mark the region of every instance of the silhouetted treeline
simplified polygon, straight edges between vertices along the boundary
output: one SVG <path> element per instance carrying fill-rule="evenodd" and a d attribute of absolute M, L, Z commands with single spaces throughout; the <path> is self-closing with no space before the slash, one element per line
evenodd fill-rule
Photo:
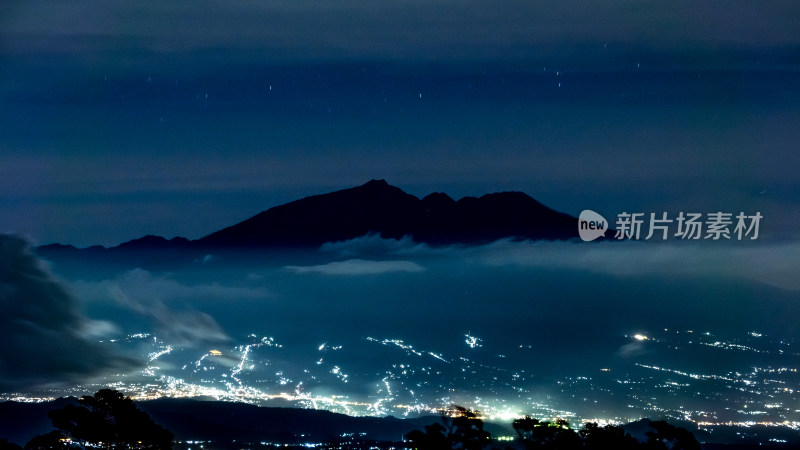
<path fill-rule="evenodd" d="M 483 423 L 475 413 L 459 406 L 453 406 L 450 411 L 442 416 L 442 423 L 436 423 L 425 426 L 425 431 L 415 430 L 407 434 L 406 438 L 413 443 L 415 447 L 421 450 L 445 449 L 456 448 L 467 450 L 480 450 L 489 443 L 491 438 L 490 434 L 483 429 Z"/>
<path fill-rule="evenodd" d="M 651 422 L 645 439 L 637 440 L 620 427 L 610 425 L 601 427 L 594 423 L 588 423 L 578 430 L 572 429 L 566 420 L 542 421 L 526 416 L 511 423 L 517 435 L 513 442 L 494 440 L 484 426 L 479 414 L 459 406 L 452 406 L 442 417 L 440 422 L 425 426 L 423 430 L 414 430 L 406 435 L 407 442 L 383 443 L 393 448 L 412 448 L 422 450 L 444 450 L 448 449 L 471 450 L 547 449 L 560 450 L 700 450 L 700 445 L 690 431 L 670 425 L 664 421 Z M 50 411 L 48 415 L 55 429 L 48 433 L 36 436 L 25 445 L 24 450 L 101 448 L 108 449 L 171 450 L 173 446 L 173 434 L 154 422 L 148 414 L 138 409 L 132 400 L 115 390 L 104 389 L 91 396 L 85 396 L 78 400 L 79 405 L 71 404 Z M 336 443 L 336 448 L 356 448 L 368 441 L 365 437 L 360 443 L 342 439 Z M 23 450 L 20 446 L 0 438 L 0 450 Z M 385 448 L 373 440 L 368 447 Z"/>
<path fill-rule="evenodd" d="M 685 429 L 675 427 L 663 421 L 650 422 L 651 431 L 647 432 L 647 439 L 642 442 L 633 437 L 622 428 L 611 425 L 601 427 L 594 423 L 587 423 L 579 430 L 573 430 L 565 420 L 543 421 L 528 417 L 515 420 L 512 425 L 517 434 L 517 441 L 514 446 L 492 442 L 490 434 L 483 429 L 483 423 L 477 414 L 459 406 L 455 406 L 443 416 L 441 422 L 425 426 L 425 431 L 415 430 L 405 435 L 413 448 L 421 450 L 434 450 L 453 449 L 476 450 L 487 448 L 496 449 L 601 450 L 700 450 L 701 446 L 692 433 Z"/>
<path fill-rule="evenodd" d="M 78 400 L 81 406 L 69 404 L 61 408 L 50 411 L 48 416 L 56 429 L 48 433 L 34 437 L 25 446 L 25 450 L 62 449 L 94 447 L 108 449 L 141 449 L 168 450 L 172 448 L 173 434 L 162 427 L 154 423 L 148 414 L 138 409 L 133 401 L 116 390 L 104 389 L 99 391 L 93 396 L 85 396 Z M 13 444 L 0 442 L 0 450 L 21 449 Z"/>

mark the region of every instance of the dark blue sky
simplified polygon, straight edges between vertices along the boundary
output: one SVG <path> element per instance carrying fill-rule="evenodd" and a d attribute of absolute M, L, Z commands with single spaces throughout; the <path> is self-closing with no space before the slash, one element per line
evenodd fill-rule
<path fill-rule="evenodd" d="M 196 238 L 284 201 L 383 178 L 415 195 L 444 190 L 455 197 L 505 190 L 523 190 L 552 207 L 576 215 L 586 207 L 611 215 L 624 211 L 763 211 L 765 236 L 797 238 L 800 99 L 800 34 L 800 6 L 795 2 L 642 2 L 412 1 L 360 2 L 253 1 L 239 2 L 61 2 L 11 0 L 0 5 L 0 210 L 0 231 L 23 233 L 42 243 L 114 244 L 149 233 Z"/>
<path fill-rule="evenodd" d="M 527 324 L 545 341 L 568 327 L 550 320 L 566 311 L 583 311 L 595 334 L 573 334 L 564 355 L 580 355 L 585 340 L 674 327 L 795 337 L 791 321 L 797 309 L 800 202 L 800 4 L 795 0 L 617 1 L 349 0 L 173 0 L 166 2 L 118 0 L 3 0 L 0 4 L 0 245 L 0 278 L 10 280 L 0 302 L 13 339 L 0 359 L 18 370 L 0 380 L 7 387 L 132 370 L 145 360 L 123 358 L 96 345 L 96 339 L 148 330 L 177 346 L 235 345 L 250 333 L 281 338 L 305 355 L 325 341 L 428 334 L 432 352 L 448 341 L 462 349 L 466 332 L 487 339 L 528 335 Z M 87 270 L 80 261 L 53 261 L 54 270 L 71 281 L 58 280 L 29 253 L 25 241 L 2 234 L 16 232 L 39 242 L 113 245 L 148 234 L 197 238 L 288 200 L 365 183 L 379 177 L 417 196 L 443 190 L 454 197 L 521 189 L 553 208 L 575 215 L 588 207 L 613 220 L 619 212 L 761 212 L 760 240 L 582 245 L 569 242 L 499 242 L 483 247 L 431 249 L 406 240 L 387 242 L 370 236 L 326 246 L 314 255 L 285 255 L 271 267 L 209 257 L 163 269 L 126 267 L 124 261 L 105 261 Z M 452 336 L 441 337 L 436 322 L 452 323 Z M 59 314 L 40 315 L 55 303 L 64 304 Z M 42 366 L 55 348 L 62 357 Z M 416 312 L 432 308 L 421 323 Z"/>

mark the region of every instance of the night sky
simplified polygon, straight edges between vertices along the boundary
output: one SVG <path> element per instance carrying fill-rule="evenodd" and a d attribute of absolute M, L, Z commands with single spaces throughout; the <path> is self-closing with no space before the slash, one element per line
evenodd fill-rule
<path fill-rule="evenodd" d="M 296 406 L 327 408 L 349 414 L 396 415 L 458 403 L 508 418 L 508 413 L 637 419 L 670 409 L 673 418 L 753 420 L 739 405 L 769 408 L 776 422 L 799 422 L 796 372 L 780 373 L 791 390 L 773 391 L 758 370 L 800 366 L 796 320 L 800 315 L 800 125 L 800 3 L 793 1 L 573 1 L 392 0 L 374 1 L 243 0 L 239 1 L 1 0 L 0 13 L 0 325 L 9 339 L 0 349 L 0 395 L 72 396 L 118 380 L 132 395 L 197 396 L 271 404 L 274 395 L 289 392 Z M 419 197 L 439 191 L 456 198 L 510 190 L 523 191 L 553 209 L 575 216 L 590 208 L 614 223 L 619 213 L 761 213 L 759 239 L 650 242 L 512 241 L 439 247 L 370 234 L 308 250 L 260 250 L 246 255 L 217 248 L 140 256 L 119 251 L 66 252 L 34 246 L 51 243 L 113 246 L 148 234 L 197 239 L 285 202 L 360 185 L 378 178 Z M 339 394 L 366 407 L 359 412 L 342 403 L 316 404 Z M 606 390 L 601 377 L 610 373 L 642 387 L 635 392 L 611 379 Z M 593 378 L 591 388 L 572 383 Z"/>
<path fill-rule="evenodd" d="M 587 207 L 612 217 L 621 211 L 762 211 L 764 239 L 797 238 L 800 123 L 800 7 L 793 1 L 676 2 L 474 1 L 172 1 L 166 3 L 92 0 L 65 2 L 9 0 L 0 7 L 0 230 L 24 235 L 35 242 L 114 245 L 146 234 L 197 238 L 283 202 L 381 178 L 417 196 L 443 190 L 455 198 L 505 190 L 522 190 L 553 208 L 575 215 Z"/>

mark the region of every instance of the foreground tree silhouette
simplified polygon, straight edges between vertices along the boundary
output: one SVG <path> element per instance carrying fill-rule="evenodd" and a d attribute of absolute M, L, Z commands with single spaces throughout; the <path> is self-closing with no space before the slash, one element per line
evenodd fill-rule
<path fill-rule="evenodd" d="M 569 424 L 561 419 L 557 419 L 553 422 L 540 422 L 536 419 L 527 417 L 513 421 L 512 425 L 517 433 L 524 449 L 589 450 L 701 450 L 700 445 L 690 431 L 673 426 L 663 421 L 651 422 L 652 431 L 647 432 L 648 440 L 642 443 L 634 438 L 621 427 L 610 425 L 601 428 L 595 423 L 586 423 L 583 428 L 576 433 L 569 428 Z"/>
<path fill-rule="evenodd" d="M 447 413 L 442 415 L 442 424 L 436 423 L 424 427 L 426 431 L 415 430 L 407 434 L 406 438 L 411 441 L 415 448 L 422 450 L 436 450 L 451 449 L 480 450 L 490 442 L 490 434 L 483 429 L 483 423 L 477 414 L 462 407 L 453 405 Z"/>
<path fill-rule="evenodd" d="M 88 444 L 109 449 L 172 449 L 173 434 L 154 423 L 148 414 L 138 409 L 133 401 L 116 390 L 104 389 L 99 391 L 93 396 L 84 396 L 78 401 L 82 406 L 69 405 L 52 411 L 48 414 L 55 428 L 61 430 L 38 436 L 26 445 L 26 449 L 51 448 L 61 448 L 65 446 L 59 439 L 68 439 L 75 443 Z"/>
<path fill-rule="evenodd" d="M 562 419 L 557 419 L 552 422 L 541 422 L 536 419 L 527 416 L 523 418 L 515 420 L 512 424 L 520 439 L 520 441 L 525 449 L 555 449 L 562 450 L 583 449 L 583 443 L 579 435 L 570 429 L 568 422 Z"/>
<path fill-rule="evenodd" d="M 607 449 L 624 450 L 633 450 L 641 448 L 641 444 L 621 427 L 610 425 L 603 427 L 599 427 L 597 423 L 586 423 L 583 428 L 578 432 L 583 440 L 583 448 L 590 450 L 603 450 Z"/>
<path fill-rule="evenodd" d="M 447 430 L 441 423 L 435 423 L 430 425 L 425 425 L 425 431 L 415 430 L 408 433 L 406 437 L 414 446 L 416 448 L 420 450 L 431 450 L 448 449 L 453 448 L 449 439 L 446 434 Z"/>
<path fill-rule="evenodd" d="M 0 439 L 0 450 L 22 450 L 22 448 L 14 443 L 10 443 L 7 439 Z"/>
<path fill-rule="evenodd" d="M 664 421 L 654 421 L 649 424 L 655 430 L 647 432 L 648 440 L 643 447 L 648 450 L 700 450 L 701 446 L 692 433 L 685 429 L 676 427 Z"/>
<path fill-rule="evenodd" d="M 43 435 L 39 435 L 35 437 L 25 445 L 25 450 L 38 450 L 61 449 L 80 448 L 80 446 L 76 444 L 67 441 L 67 437 L 62 431 L 54 430 Z"/>

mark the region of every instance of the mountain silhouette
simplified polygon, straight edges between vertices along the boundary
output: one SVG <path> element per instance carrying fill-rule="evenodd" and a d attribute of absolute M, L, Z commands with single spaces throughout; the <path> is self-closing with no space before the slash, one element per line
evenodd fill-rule
<path fill-rule="evenodd" d="M 577 237 L 577 219 L 549 208 L 522 192 L 504 192 L 485 195 L 479 198 L 465 197 L 457 201 L 442 193 L 433 193 L 421 199 L 407 193 L 383 180 L 372 180 L 363 185 L 326 194 L 308 197 L 266 210 L 247 220 L 194 241 L 205 246 L 248 247 L 316 247 L 326 242 L 348 240 L 371 233 L 395 240 L 409 235 L 414 241 L 434 245 L 487 243 L 503 238 L 546 240 L 572 239 Z"/>
<path fill-rule="evenodd" d="M 345 433 L 357 436 L 366 432 L 366 440 L 399 441 L 409 431 L 440 420 L 438 416 L 424 416 L 413 418 L 375 417 L 356 417 L 324 410 L 299 408 L 288 403 L 282 407 L 267 407 L 202 398 L 178 399 L 171 398 L 135 402 L 137 407 L 148 414 L 155 422 L 172 432 L 177 440 L 202 440 L 215 441 L 219 448 L 242 448 L 225 446 L 225 442 L 260 441 L 267 440 L 297 445 L 310 441 L 320 442 L 341 440 Z M 46 433 L 54 428 L 47 412 L 69 405 L 78 405 L 78 399 L 70 397 L 39 403 L 25 403 L 10 401 L 0 402 L 0 438 L 23 445 L 35 435 Z M 487 424 L 487 429 L 498 435 L 512 433 L 510 426 L 499 424 Z"/>
<path fill-rule="evenodd" d="M 360 186 L 308 197 L 271 208 L 241 222 L 193 241 L 179 237 L 168 240 L 162 237 L 149 235 L 109 248 L 94 246 L 79 251 L 100 256 L 108 249 L 121 254 L 143 254 L 155 251 L 181 252 L 187 250 L 200 251 L 223 248 L 243 249 L 260 248 L 316 248 L 325 243 L 352 239 L 372 233 L 388 239 L 399 239 L 409 235 L 415 242 L 436 246 L 456 244 L 474 245 L 487 243 L 506 238 L 521 240 L 565 240 L 578 238 L 577 218 L 551 209 L 522 192 L 504 192 L 488 194 L 478 197 L 465 197 L 456 201 L 444 193 L 433 193 L 421 199 L 389 184 L 384 180 L 372 180 Z M 79 250 L 70 245 L 51 244 L 38 247 L 39 252 L 54 256 Z"/>

